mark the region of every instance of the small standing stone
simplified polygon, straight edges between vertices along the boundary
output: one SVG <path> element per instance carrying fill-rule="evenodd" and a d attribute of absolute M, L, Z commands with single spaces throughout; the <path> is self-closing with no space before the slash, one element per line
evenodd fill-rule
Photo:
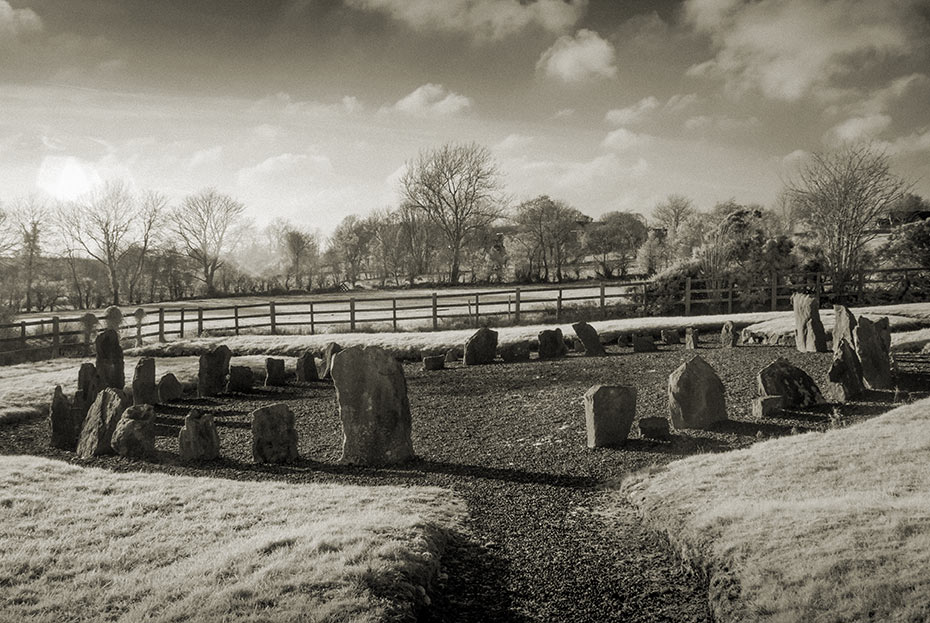
<path fill-rule="evenodd" d="M 755 398 L 752 402 L 752 416 L 757 419 L 779 414 L 784 409 L 784 398 L 779 395 L 773 395 L 771 396 L 762 396 Z"/>
<path fill-rule="evenodd" d="M 252 370 L 249 366 L 244 366 L 232 365 L 229 369 L 229 373 L 226 388 L 226 392 L 248 393 L 252 391 L 254 384 L 254 374 Z"/>
<path fill-rule="evenodd" d="M 464 348 L 456 346 L 458 347 L 453 347 L 448 350 L 445 355 L 445 363 L 453 363 L 462 361 L 464 356 Z"/>
<path fill-rule="evenodd" d="M 610 446 L 622 444 L 627 438 L 635 418 L 636 404 L 636 388 L 616 385 L 594 385 L 584 395 L 587 442 L 589 448 Z"/>
<path fill-rule="evenodd" d="M 99 393 L 90 408 L 83 424 L 77 448 L 77 454 L 82 458 L 86 458 L 113 453 L 111 440 L 121 415 L 128 405 L 129 399 L 123 391 L 111 388 L 106 388 Z"/>
<path fill-rule="evenodd" d="M 841 342 L 844 338 L 848 341 L 849 345 L 854 346 L 854 330 L 857 323 L 856 317 L 852 313 L 847 307 L 840 305 L 834 305 L 834 326 L 832 334 L 832 344 L 834 352 L 839 351 Z"/>
<path fill-rule="evenodd" d="M 529 345 L 524 342 L 514 342 L 500 346 L 499 351 L 500 356 L 503 361 L 508 363 L 530 361 L 530 352 Z"/>
<path fill-rule="evenodd" d="M 281 386 L 286 385 L 287 381 L 285 363 L 284 359 L 276 358 L 266 358 L 265 362 L 266 366 L 265 386 Z"/>
<path fill-rule="evenodd" d="M 183 388 L 176 376 L 172 373 L 166 373 L 159 381 L 157 390 L 158 392 L 159 402 L 164 403 L 179 400 L 183 394 Z"/>
<path fill-rule="evenodd" d="M 661 338 L 662 342 L 666 345 L 676 345 L 680 344 L 680 337 L 678 329 L 661 329 Z"/>
<path fill-rule="evenodd" d="M 95 346 L 96 358 L 95 365 L 101 388 L 108 387 L 122 390 L 125 385 L 125 378 L 123 353 L 119 340 L 119 334 L 114 330 L 109 328 L 100 332 L 95 339 Z"/>
<path fill-rule="evenodd" d="M 596 329 L 586 322 L 579 322 L 571 325 L 578 339 L 583 346 L 583 352 L 588 356 L 604 356 L 606 353 Z"/>
<path fill-rule="evenodd" d="M 892 374 L 889 350 L 886 345 L 889 341 L 884 334 L 887 328 L 887 318 L 883 318 L 884 322 L 873 322 L 865 317 L 860 317 L 854 330 L 855 346 L 861 365 L 863 379 L 866 387 L 875 390 L 892 389 L 894 383 Z"/>
<path fill-rule="evenodd" d="M 132 384 L 133 405 L 140 405 L 145 404 L 154 405 L 159 402 L 158 390 L 155 381 L 156 371 L 156 366 L 154 358 L 146 357 L 139 359 L 135 368 Z"/>
<path fill-rule="evenodd" d="M 572 349 L 574 353 L 581 354 L 586 354 L 586 350 L 583 342 L 579 339 L 574 339 L 576 340 L 572 340 Z"/>
<path fill-rule="evenodd" d="M 801 352 L 827 352 L 826 332 L 820 318 L 817 300 L 810 295 L 799 293 L 794 293 L 791 298 L 794 313 L 795 325 L 795 346 Z"/>
<path fill-rule="evenodd" d="M 319 378 L 316 361 L 312 351 L 307 350 L 297 359 L 296 368 L 296 380 L 299 382 L 305 382 L 318 381 Z"/>
<path fill-rule="evenodd" d="M 50 434 L 50 442 L 51 446 L 59 449 L 72 451 L 76 449 L 80 432 L 79 424 L 76 420 L 76 413 L 71 402 L 63 392 L 60 386 L 56 386 L 51 403 L 49 412 Z"/>
<path fill-rule="evenodd" d="M 827 388 L 827 394 L 833 401 L 844 402 L 862 394 L 865 390 L 861 363 L 854 349 L 846 338 L 841 338 L 837 349 L 834 353 L 833 359 L 828 374 L 829 382 Z"/>
<path fill-rule="evenodd" d="M 274 404 L 251 412 L 252 449 L 253 459 L 258 463 L 286 463 L 295 461 L 299 458 L 297 446 L 298 438 L 295 426 L 295 416 L 285 404 Z"/>
<path fill-rule="evenodd" d="M 633 352 L 657 352 L 658 349 L 651 335 L 634 334 L 632 337 Z"/>
<path fill-rule="evenodd" d="M 423 369 L 431 371 L 444 369 L 445 357 L 444 355 L 434 355 L 430 356 L 424 356 L 422 359 Z"/>
<path fill-rule="evenodd" d="M 213 346 L 210 351 L 201 355 L 199 359 L 198 384 L 198 397 L 208 397 L 218 395 L 224 390 L 231 357 L 231 352 L 227 346 L 223 345 Z"/>
<path fill-rule="evenodd" d="M 318 375 L 320 379 L 327 379 L 331 378 L 331 373 L 334 356 L 343 350 L 339 344 L 334 342 L 329 342 L 324 346 L 323 355 L 323 359 Z"/>
<path fill-rule="evenodd" d="M 118 333 L 121 327 L 123 315 L 118 306 L 108 306 L 104 313 L 104 320 L 106 328 Z"/>
<path fill-rule="evenodd" d="M 82 423 L 90 407 L 96 398 L 100 390 L 100 380 L 96 370 L 96 366 L 91 363 L 82 363 L 79 369 L 78 376 L 78 388 L 74 396 L 73 407 L 76 411 L 80 413 L 80 422 Z"/>
<path fill-rule="evenodd" d="M 187 462 L 191 461 L 212 460 L 219 456 L 220 442 L 213 416 L 209 414 L 202 414 L 196 410 L 191 410 L 185 418 L 183 427 L 179 430 L 179 453 L 181 460 Z"/>
<path fill-rule="evenodd" d="M 137 459 L 152 459 L 156 457 L 155 444 L 155 414 L 152 406 L 148 404 L 131 406 L 126 409 L 119 420 L 113 434 L 111 444 L 115 452 L 122 457 Z"/>
<path fill-rule="evenodd" d="M 480 365 L 492 363 L 496 355 L 498 340 L 498 332 L 485 327 L 481 327 L 465 342 L 463 353 L 463 361 L 464 365 Z"/>
<path fill-rule="evenodd" d="M 730 348 L 738 346 L 739 334 L 732 321 L 726 321 L 721 329 L 720 338 L 721 347 Z"/>
<path fill-rule="evenodd" d="M 412 426 L 405 376 L 401 364 L 382 348 L 372 347 L 352 347 L 340 353 L 334 360 L 333 376 L 344 436 L 342 463 L 366 465 L 381 465 L 402 463 L 414 458 L 411 430 Z"/>
<path fill-rule="evenodd" d="M 692 350 L 697 349 L 699 341 L 699 332 L 693 327 L 687 327 L 685 331 L 685 348 Z"/>
<path fill-rule="evenodd" d="M 675 370 L 669 377 L 668 390 L 670 418 L 675 429 L 702 429 L 711 428 L 715 423 L 727 420 L 724 386 L 713 368 L 697 355 Z"/>
<path fill-rule="evenodd" d="M 648 417 L 642 418 L 638 421 L 638 427 L 642 437 L 655 440 L 668 440 L 671 436 L 669 422 L 667 418 L 663 417 Z"/>
<path fill-rule="evenodd" d="M 562 332 L 560 328 L 550 330 L 544 330 L 538 333 L 538 339 L 539 344 L 538 353 L 538 359 L 546 359 L 560 358 L 567 355 L 568 350 L 565 345 Z"/>
<path fill-rule="evenodd" d="M 824 399 L 814 380 L 804 371 L 793 365 L 784 358 L 779 358 L 758 372 L 757 378 L 757 387 L 759 396 L 782 396 L 784 403 L 784 408 L 803 408 L 823 403 Z"/>

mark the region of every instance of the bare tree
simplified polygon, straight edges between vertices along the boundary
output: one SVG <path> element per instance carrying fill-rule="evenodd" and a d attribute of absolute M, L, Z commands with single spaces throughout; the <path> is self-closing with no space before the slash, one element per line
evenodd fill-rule
<path fill-rule="evenodd" d="M 634 260 L 639 247 L 646 241 L 648 232 L 643 217 L 638 214 L 616 211 L 603 214 L 598 220 L 590 225 L 585 232 L 585 244 L 590 253 L 594 255 L 601 268 L 601 274 L 607 278 L 612 278 L 615 268 L 619 268 L 620 276 L 625 276 L 630 265 Z"/>
<path fill-rule="evenodd" d="M 284 230 L 282 244 L 292 272 L 294 273 L 296 287 L 300 290 L 303 286 L 302 277 L 305 272 L 308 278 L 306 287 L 311 288 L 313 268 L 319 255 L 319 242 L 315 234 L 293 227 L 289 227 Z"/>
<path fill-rule="evenodd" d="M 413 285 L 417 276 L 432 272 L 434 260 L 436 254 L 437 240 L 441 235 L 437 227 L 422 211 L 403 203 L 397 211 L 397 218 L 400 229 L 399 240 L 398 244 L 403 253 L 405 277 L 409 284 Z"/>
<path fill-rule="evenodd" d="M 800 167 L 793 180 L 788 183 L 788 188 L 800 216 L 823 251 L 832 273 L 834 288 L 841 291 L 850 278 L 861 268 L 867 245 L 877 234 L 874 228 L 879 217 L 885 215 L 891 206 L 902 197 L 908 187 L 901 179 L 891 173 L 888 155 L 867 143 L 849 144 L 830 152 L 812 154 Z"/>
<path fill-rule="evenodd" d="M 589 217 L 561 201 L 555 201 L 547 196 L 540 196 L 517 206 L 515 220 L 519 227 L 529 235 L 533 247 L 539 251 L 543 270 L 542 280 L 550 279 L 550 268 L 554 270 L 556 279 L 560 282 L 564 279 L 563 268 L 582 251 L 580 232 L 584 226 L 591 221 Z"/>
<path fill-rule="evenodd" d="M 186 197 L 181 206 L 174 214 L 174 228 L 183 243 L 186 253 L 199 267 L 207 295 L 212 297 L 216 292 L 214 280 L 217 271 L 222 265 L 222 256 L 232 243 L 231 234 L 245 211 L 245 206 L 230 196 L 219 192 L 213 188 L 207 188 Z"/>
<path fill-rule="evenodd" d="M 475 144 L 459 144 L 449 143 L 437 149 L 422 151 L 415 162 L 408 163 L 407 171 L 401 181 L 404 203 L 423 212 L 439 227 L 448 246 L 451 260 L 450 273 L 450 283 L 458 283 L 463 245 L 469 234 L 480 228 L 488 225 L 500 216 L 504 200 L 500 193 L 499 173 L 488 149 Z"/>
<path fill-rule="evenodd" d="M 677 234 L 680 227 L 685 220 L 695 212 L 691 200 L 682 195 L 672 194 L 667 197 L 665 201 L 657 205 L 653 213 L 653 219 L 659 226 L 665 229 L 668 238 L 674 238 Z"/>
<path fill-rule="evenodd" d="M 131 301 L 135 299 L 137 287 L 144 270 L 146 261 L 161 229 L 162 220 L 167 208 L 167 198 L 160 193 L 153 191 L 147 191 L 142 195 L 138 217 L 139 237 L 135 247 L 136 254 L 129 278 L 128 296 Z"/>
<path fill-rule="evenodd" d="M 369 222 L 352 214 L 344 218 L 334 231 L 329 241 L 329 249 L 333 252 L 333 256 L 341 266 L 346 281 L 353 285 L 358 280 L 369 257 L 372 238 L 373 234 Z"/>
<path fill-rule="evenodd" d="M 12 220 L 15 224 L 20 241 L 21 275 L 25 292 L 25 312 L 32 312 L 34 285 L 38 264 L 41 257 L 42 243 L 42 235 L 48 220 L 49 211 L 44 201 L 33 195 L 16 201 L 11 212 Z"/>

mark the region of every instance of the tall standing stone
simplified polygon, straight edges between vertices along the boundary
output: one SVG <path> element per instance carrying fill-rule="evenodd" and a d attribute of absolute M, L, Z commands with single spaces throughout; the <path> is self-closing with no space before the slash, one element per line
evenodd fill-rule
<path fill-rule="evenodd" d="M 464 365 L 480 365 L 492 363 L 496 356 L 498 340 L 498 332 L 486 327 L 479 328 L 465 343 L 463 354 L 463 361 Z"/>
<path fill-rule="evenodd" d="M 122 390 L 125 386 L 124 358 L 118 334 L 115 330 L 108 328 L 100 332 L 95 339 L 95 347 L 96 357 L 95 364 L 101 388 L 113 388 Z"/>
<path fill-rule="evenodd" d="M 284 359 L 274 358 L 266 358 L 265 362 L 266 366 L 265 386 L 281 386 L 286 385 L 287 381 L 285 363 Z"/>
<path fill-rule="evenodd" d="M 72 451 L 76 449 L 80 432 L 79 424 L 76 420 L 76 412 L 71 402 L 63 392 L 60 386 L 56 386 L 51 403 L 49 413 L 50 435 L 50 442 L 51 446 L 59 449 Z"/>
<path fill-rule="evenodd" d="M 687 327 L 685 331 L 685 348 L 692 350 L 696 349 L 699 341 L 699 334 L 697 330 L 693 327 Z"/>
<path fill-rule="evenodd" d="M 724 387 L 721 380 L 711 366 L 697 355 L 675 370 L 669 377 L 668 390 L 670 418 L 675 429 L 703 429 L 710 428 L 716 423 L 727 419 Z"/>
<path fill-rule="evenodd" d="M 252 449 L 253 459 L 258 463 L 286 463 L 295 461 L 299 458 L 297 446 L 298 439 L 295 424 L 295 416 L 285 404 L 274 404 L 251 412 Z"/>
<path fill-rule="evenodd" d="M 852 313 L 847 307 L 840 305 L 834 305 L 834 326 L 832 334 L 832 344 L 834 352 L 838 352 L 840 348 L 840 344 L 843 339 L 847 340 L 850 346 L 854 346 L 854 330 L 857 323 L 856 317 Z"/>
<path fill-rule="evenodd" d="M 157 389 L 160 403 L 164 403 L 179 400 L 183 394 L 183 388 L 176 376 L 172 373 L 166 373 L 159 381 Z"/>
<path fill-rule="evenodd" d="M 82 363 L 79 369 L 78 376 L 78 388 L 75 394 L 73 404 L 73 409 L 80 413 L 80 422 L 82 423 L 101 388 L 100 379 L 97 373 L 95 364 L 90 363 Z"/>
<path fill-rule="evenodd" d="M 584 348 L 584 354 L 587 356 L 605 356 L 606 352 L 596 329 L 586 322 L 579 322 L 572 325 L 574 331 Z"/>
<path fill-rule="evenodd" d="M 720 335 L 720 342 L 722 347 L 727 348 L 731 348 L 737 346 L 739 338 L 739 334 L 732 321 L 726 321 L 723 325 Z"/>
<path fill-rule="evenodd" d="M 129 406 L 123 413 L 118 422 L 113 434 L 111 444 L 114 451 L 120 456 L 135 459 L 153 459 L 157 456 L 155 448 L 155 414 L 153 408 L 150 404 Z"/>
<path fill-rule="evenodd" d="M 834 353 L 833 360 L 828 373 L 829 382 L 827 388 L 827 394 L 832 400 L 842 402 L 852 399 L 862 394 L 864 390 L 862 367 L 854 348 L 846 338 L 841 338 L 837 348 Z"/>
<path fill-rule="evenodd" d="M 129 399 L 123 391 L 111 388 L 105 388 L 99 393 L 90 408 L 83 424 L 77 448 L 77 453 L 81 458 L 85 458 L 114 453 L 111 444 L 112 437 L 123 411 L 128 407 Z"/>
<path fill-rule="evenodd" d="M 538 359 L 550 359 L 564 357 L 568 354 L 568 350 L 565 344 L 562 332 L 560 328 L 549 330 L 544 330 L 538 333 Z"/>
<path fill-rule="evenodd" d="M 206 353 L 202 354 L 199 359 L 198 382 L 198 397 L 208 397 L 217 395 L 224 391 L 231 357 L 231 352 L 226 345 L 216 345 Z"/>
<path fill-rule="evenodd" d="M 252 391 L 254 384 L 254 374 L 252 370 L 249 366 L 230 365 L 225 391 L 229 393 L 235 392 L 240 393 L 247 393 Z"/>
<path fill-rule="evenodd" d="M 297 359 L 296 366 L 296 381 L 303 382 L 318 381 L 319 377 L 315 358 L 311 350 L 307 350 Z"/>
<path fill-rule="evenodd" d="M 824 400 L 820 390 L 812 378 L 806 372 L 791 364 L 786 358 L 779 358 L 758 372 L 757 378 L 757 388 L 759 396 L 782 396 L 784 408 L 803 408 L 821 404 Z"/>
<path fill-rule="evenodd" d="M 324 346 L 323 355 L 323 359 L 319 373 L 319 378 L 324 379 L 331 378 L 331 374 L 333 359 L 335 355 L 343 349 L 338 343 L 330 342 Z"/>
<path fill-rule="evenodd" d="M 886 346 L 890 341 L 885 335 L 887 328 L 887 317 L 876 323 L 865 317 L 860 317 L 854 329 L 854 339 L 856 351 L 861 364 L 863 379 L 866 387 L 874 390 L 893 389 L 893 380 L 889 350 Z"/>
<path fill-rule="evenodd" d="M 587 444 L 589 448 L 612 446 L 622 444 L 627 438 L 634 422 L 636 410 L 636 388 L 616 385 L 594 385 L 584 395 Z"/>
<path fill-rule="evenodd" d="M 407 393 L 407 386 L 402 366 L 384 349 L 373 347 L 352 347 L 338 354 L 334 361 L 333 376 L 344 434 L 342 462 L 351 464 L 378 465 L 403 463 L 415 457 L 411 435 L 412 424 Z"/>
<path fill-rule="evenodd" d="M 146 404 L 153 405 L 160 403 L 155 379 L 156 375 L 156 367 L 154 358 L 145 357 L 139 359 L 135 368 L 132 384 L 132 389 L 133 405 L 139 405 Z"/>
<path fill-rule="evenodd" d="M 827 352 L 826 332 L 820 318 L 817 300 L 810 295 L 799 293 L 794 293 L 791 298 L 793 308 L 795 324 L 795 342 L 797 350 L 801 352 Z"/>
<path fill-rule="evenodd" d="M 184 420 L 184 424 L 179 432 L 179 455 L 182 461 L 188 462 L 192 461 L 213 460 L 219 456 L 220 442 L 213 416 L 209 413 L 203 414 L 196 410 L 191 410 Z"/>

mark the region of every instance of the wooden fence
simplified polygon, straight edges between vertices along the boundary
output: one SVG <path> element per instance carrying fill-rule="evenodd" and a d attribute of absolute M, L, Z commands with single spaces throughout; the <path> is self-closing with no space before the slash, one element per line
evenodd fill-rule
<path fill-rule="evenodd" d="M 791 294 L 800 290 L 815 294 L 825 306 L 854 295 L 862 303 L 864 294 L 893 291 L 916 280 L 927 280 L 927 271 L 919 269 L 887 269 L 861 274 L 852 292 L 835 292 L 829 278 L 819 273 L 772 274 L 757 284 L 725 280 L 710 281 L 686 278 L 663 291 L 657 283 L 644 281 L 624 282 L 599 282 L 383 296 L 374 291 L 364 295 L 332 298 L 283 299 L 241 304 L 202 306 L 182 302 L 169 306 L 144 306 L 147 315 L 138 319 L 128 312 L 120 328 L 124 338 L 138 345 L 155 340 L 160 342 L 209 335 L 320 333 L 335 328 L 346 332 L 408 329 L 435 330 L 444 327 L 478 326 L 483 323 L 518 324 L 529 318 L 560 321 L 581 316 L 591 319 L 653 315 L 687 315 L 789 309 Z M 0 325 L 0 358 L 6 361 L 56 357 L 66 354 L 88 355 L 92 350 L 91 340 L 96 331 L 85 326 L 81 316 L 53 316 Z M 100 327 L 105 325 L 103 311 L 96 315 Z"/>

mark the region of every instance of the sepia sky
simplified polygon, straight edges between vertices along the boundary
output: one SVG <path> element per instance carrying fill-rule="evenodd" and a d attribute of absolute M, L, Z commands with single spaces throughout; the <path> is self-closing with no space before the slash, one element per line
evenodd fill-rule
<path fill-rule="evenodd" d="M 476 141 L 493 149 L 508 191 L 517 201 L 546 193 L 595 216 L 615 208 L 648 213 L 668 193 L 686 194 L 703 210 L 725 199 L 771 204 L 799 158 L 848 140 L 870 139 L 891 154 L 896 172 L 915 183 L 915 192 L 930 198 L 930 0 L 694 0 L 661 2 L 629 0 L 0 0 L 0 202 L 37 191 L 70 200 L 106 178 L 121 177 L 140 189 L 162 190 L 174 201 L 199 188 L 212 185 L 243 200 L 257 224 L 279 216 L 327 233 L 346 215 L 397 204 L 397 178 L 420 150 L 450 141 Z"/>

